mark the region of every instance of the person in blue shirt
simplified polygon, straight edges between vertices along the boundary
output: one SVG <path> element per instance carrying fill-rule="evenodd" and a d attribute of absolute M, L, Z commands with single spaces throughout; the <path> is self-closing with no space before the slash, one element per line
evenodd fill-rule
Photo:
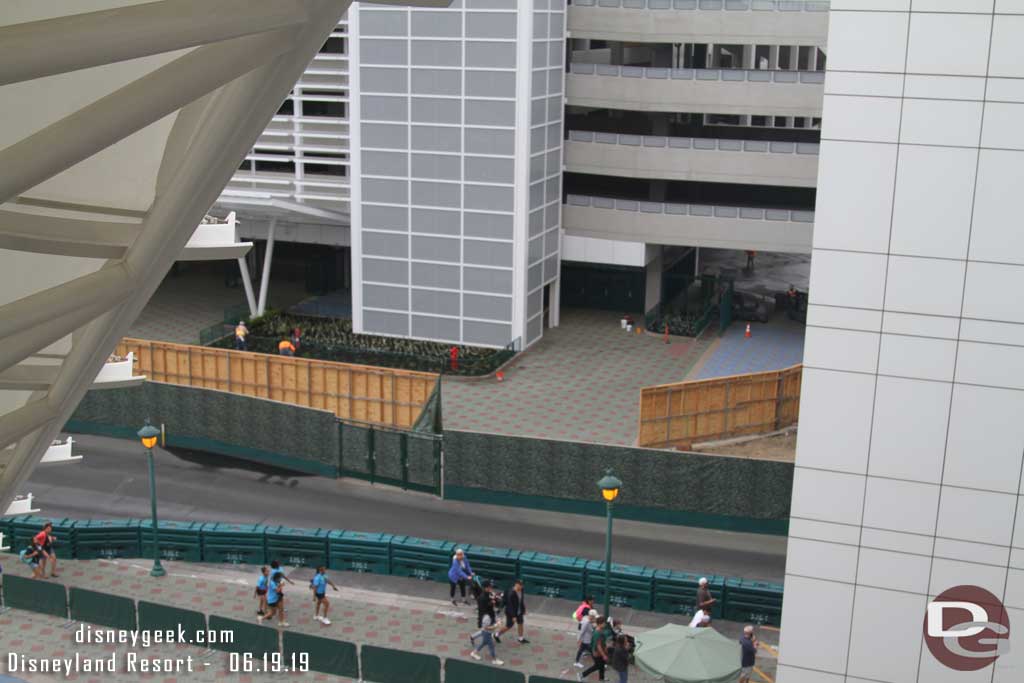
<path fill-rule="evenodd" d="M 337 586 L 326 577 L 326 567 L 320 566 L 311 580 L 310 587 L 313 592 L 315 606 L 314 615 L 314 619 L 319 621 L 325 625 L 330 625 L 331 623 L 327 616 L 331 604 L 326 596 L 326 589 L 328 585 L 335 591 L 338 592 Z M 320 614 L 322 608 L 322 614 Z"/>
<path fill-rule="evenodd" d="M 267 609 L 265 615 L 259 615 L 257 618 L 260 624 L 266 619 L 271 621 L 276 614 L 280 627 L 289 627 L 288 622 L 284 621 L 285 616 L 284 599 L 283 593 L 285 577 L 281 574 L 271 574 L 268 585 L 267 596 Z"/>
<path fill-rule="evenodd" d="M 267 567 L 263 566 L 255 588 L 254 595 L 258 600 L 257 616 L 261 616 L 265 614 L 267 607 L 267 600 L 266 596 L 269 583 L 269 571 Z"/>
<path fill-rule="evenodd" d="M 448 574 L 450 585 L 450 598 L 453 605 L 457 605 L 455 597 L 456 586 L 458 586 L 464 604 L 468 605 L 471 603 L 466 598 L 466 589 L 474 575 L 469 563 L 462 549 L 456 549 Z"/>

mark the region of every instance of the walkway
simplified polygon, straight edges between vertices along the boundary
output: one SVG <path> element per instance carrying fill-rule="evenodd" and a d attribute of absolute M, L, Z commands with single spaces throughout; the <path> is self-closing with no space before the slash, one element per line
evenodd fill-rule
<path fill-rule="evenodd" d="M 642 387 L 682 380 L 691 366 L 712 341 L 710 336 L 697 340 L 676 338 L 668 345 L 659 337 L 626 333 L 620 326 L 620 315 L 613 312 L 563 308 L 560 327 L 546 330 L 542 340 L 525 352 L 513 366 L 505 371 L 505 382 L 446 379 L 443 388 L 444 419 L 447 428 L 555 439 L 625 445 L 632 445 L 636 442 L 639 414 L 639 394 Z"/>
<path fill-rule="evenodd" d="M 767 323 L 750 322 L 752 338 L 745 338 L 746 321 L 735 321 L 694 367 L 687 379 L 705 379 L 724 376 L 782 369 L 802 362 L 806 326 L 787 318 L 783 312 L 776 312 Z"/>

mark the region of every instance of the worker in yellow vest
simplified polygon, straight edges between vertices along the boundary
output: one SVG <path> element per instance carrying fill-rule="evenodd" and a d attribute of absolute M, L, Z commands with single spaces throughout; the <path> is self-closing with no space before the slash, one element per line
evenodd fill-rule
<path fill-rule="evenodd" d="M 247 338 L 249 331 L 243 320 L 239 322 L 234 331 L 235 339 L 235 349 L 244 351 L 247 350 Z"/>
<path fill-rule="evenodd" d="M 294 356 L 296 349 L 292 343 L 290 339 L 283 339 L 278 345 L 279 354 L 283 356 Z"/>

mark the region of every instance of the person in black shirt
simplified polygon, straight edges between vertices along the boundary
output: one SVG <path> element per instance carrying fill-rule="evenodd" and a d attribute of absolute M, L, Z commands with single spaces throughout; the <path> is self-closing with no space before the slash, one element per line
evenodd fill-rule
<path fill-rule="evenodd" d="M 739 640 L 741 647 L 741 669 L 739 683 L 749 683 L 753 672 L 758 644 L 758 642 L 754 634 L 754 627 L 748 624 L 744 629 L 743 634 Z"/>
<path fill-rule="evenodd" d="M 477 624 L 478 628 L 482 627 L 483 618 L 485 614 L 490 616 L 492 624 L 497 624 L 494 607 L 493 584 L 488 580 L 483 582 L 483 589 L 477 597 Z"/>
<path fill-rule="evenodd" d="M 499 633 L 495 635 L 496 641 L 500 643 L 500 636 L 512 629 L 513 625 L 516 625 L 518 637 L 517 639 L 520 644 L 527 644 L 531 641 L 524 637 L 524 619 L 526 611 L 525 604 L 525 597 L 523 591 L 523 581 L 517 579 L 513 586 L 513 590 L 506 595 L 505 611 L 506 615 L 506 623 Z"/>

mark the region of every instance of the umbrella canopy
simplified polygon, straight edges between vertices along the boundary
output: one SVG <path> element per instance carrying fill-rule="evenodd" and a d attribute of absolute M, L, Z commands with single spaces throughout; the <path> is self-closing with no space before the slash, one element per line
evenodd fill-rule
<path fill-rule="evenodd" d="M 636 664 L 647 673 L 662 677 L 669 683 L 736 683 L 740 668 L 740 648 L 738 643 L 730 640 L 711 628 L 692 628 L 685 626 L 671 624 L 638 635 L 635 656 Z"/>

